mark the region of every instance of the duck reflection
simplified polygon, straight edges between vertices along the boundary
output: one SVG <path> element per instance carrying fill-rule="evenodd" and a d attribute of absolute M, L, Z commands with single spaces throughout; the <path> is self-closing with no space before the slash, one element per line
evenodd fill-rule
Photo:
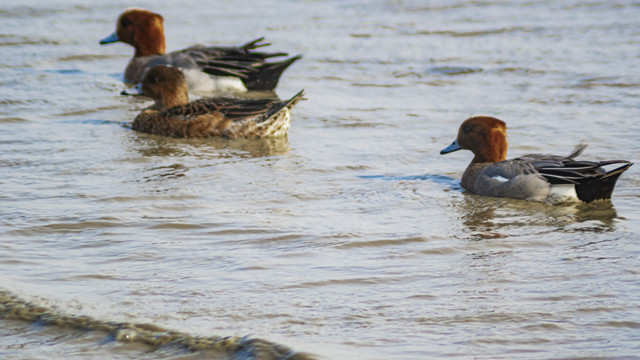
<path fill-rule="evenodd" d="M 575 232 L 579 231 L 600 232 L 614 231 L 618 216 L 614 206 L 610 200 L 598 201 L 590 203 L 566 203 L 553 205 L 516 200 L 485 197 L 464 193 L 462 198 L 457 198 L 454 208 L 458 211 L 463 224 L 473 239 L 503 238 L 513 236 L 521 236 L 551 232 Z"/>
<path fill-rule="evenodd" d="M 163 182 L 172 179 L 184 178 L 191 171 L 204 166 L 212 166 L 244 161 L 248 159 L 266 159 L 258 161 L 268 164 L 272 162 L 268 157 L 289 153 L 289 142 L 286 136 L 279 137 L 251 139 L 197 138 L 181 139 L 169 138 L 142 133 L 132 132 L 126 139 L 125 147 L 133 154 L 140 154 L 129 161 L 149 163 L 143 167 L 135 181 L 141 181 L 145 183 L 159 181 Z"/>
<path fill-rule="evenodd" d="M 235 139 L 217 138 L 194 138 L 180 139 L 170 138 L 140 133 L 132 133 L 129 137 L 129 147 L 143 156 L 176 157 L 215 158 L 256 158 L 286 154 L 289 150 L 289 142 L 287 136 L 267 138 L 248 139 L 242 138 Z"/>

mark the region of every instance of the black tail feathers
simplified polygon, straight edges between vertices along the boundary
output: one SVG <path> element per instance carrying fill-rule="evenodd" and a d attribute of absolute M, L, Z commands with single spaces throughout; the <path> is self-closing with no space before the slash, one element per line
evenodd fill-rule
<path fill-rule="evenodd" d="M 602 175 L 590 177 L 580 180 L 578 184 L 575 185 L 576 192 L 579 199 L 587 203 L 596 200 L 610 199 L 619 176 L 634 164 L 625 160 L 616 160 L 612 161 L 606 161 L 601 164 L 606 165 L 617 163 L 625 163 L 621 166 L 608 172 L 604 172 Z"/>
<path fill-rule="evenodd" d="M 242 80 L 248 90 L 272 90 L 276 87 L 283 72 L 294 62 L 302 58 L 302 55 L 298 55 L 283 61 L 271 63 L 265 63 L 255 68 L 258 71 L 247 73 L 247 76 L 242 78 Z"/>

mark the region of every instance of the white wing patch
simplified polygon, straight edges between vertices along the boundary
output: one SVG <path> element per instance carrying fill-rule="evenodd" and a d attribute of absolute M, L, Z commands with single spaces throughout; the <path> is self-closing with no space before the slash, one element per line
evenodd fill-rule
<path fill-rule="evenodd" d="M 497 175 L 495 176 L 494 176 L 491 178 L 497 180 L 501 182 L 506 182 L 510 180 L 501 176 Z"/>

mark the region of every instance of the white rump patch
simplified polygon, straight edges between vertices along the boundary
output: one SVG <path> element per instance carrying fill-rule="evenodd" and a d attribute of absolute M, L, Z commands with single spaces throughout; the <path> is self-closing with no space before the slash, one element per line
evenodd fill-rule
<path fill-rule="evenodd" d="M 240 79 L 233 77 L 213 77 L 197 69 L 182 69 L 188 84 L 189 92 L 198 93 L 223 92 L 241 92 L 248 91 Z"/>
<path fill-rule="evenodd" d="M 551 190 L 549 196 L 551 198 L 555 200 L 564 200 L 579 199 L 575 190 L 575 185 L 571 184 L 557 184 L 551 186 Z"/>

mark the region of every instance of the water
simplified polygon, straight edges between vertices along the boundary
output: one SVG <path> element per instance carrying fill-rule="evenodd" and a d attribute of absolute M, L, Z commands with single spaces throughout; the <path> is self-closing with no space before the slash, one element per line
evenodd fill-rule
<path fill-rule="evenodd" d="M 63 316 L 85 315 L 102 322 L 144 324 L 194 336 L 252 336 L 326 359 L 525 358 L 534 359 L 637 358 L 640 353 L 640 213 L 638 164 L 620 177 L 612 202 L 558 206 L 479 197 L 463 193 L 458 181 L 472 154 L 461 152 L 442 157 L 437 153 L 452 141 L 462 120 L 473 114 L 490 114 L 508 122 L 510 157 L 532 152 L 569 153 L 576 143 L 589 143 L 583 158 L 639 160 L 640 151 L 639 5 L 632 1 L 254 1 L 216 1 L 214 7 L 187 0 L 166 5 L 144 0 L 135 4 L 164 14 L 168 49 L 178 49 L 194 43 L 230 45 L 265 36 L 275 50 L 305 55 L 284 74 L 277 92 L 284 99 L 305 88 L 308 99 L 294 109 L 288 138 L 260 140 L 175 140 L 132 132 L 128 124 L 149 101 L 119 96 L 122 72 L 133 50 L 124 44 L 101 47 L 96 42 L 113 31 L 116 18 L 129 2 L 26 1 L 1 3 L 0 24 L 0 291 Z M 116 341 L 103 333 L 34 323 L 19 317 L 0 320 L 0 355 L 7 359 L 59 358 L 148 359 L 228 358 L 228 353 L 189 351 Z"/>

